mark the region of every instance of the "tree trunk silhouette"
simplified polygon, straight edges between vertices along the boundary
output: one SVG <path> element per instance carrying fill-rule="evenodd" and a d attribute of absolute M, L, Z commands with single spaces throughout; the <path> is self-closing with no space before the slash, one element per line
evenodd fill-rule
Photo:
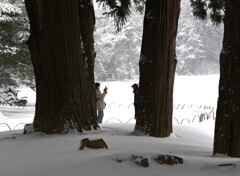
<path fill-rule="evenodd" d="M 222 51 L 220 55 L 220 72 L 219 93 L 217 109 L 215 126 L 214 147 L 214 154 L 220 153 L 235 157 L 240 157 L 240 127 L 239 129 L 240 121 L 240 78 L 239 80 L 240 72 L 240 22 L 238 17 L 240 16 L 240 1 L 236 0 L 230 0 L 225 2 L 225 6 L 224 33 L 223 46 Z"/>
<path fill-rule="evenodd" d="M 76 0 L 50 0 L 25 0 L 26 7 L 30 22 L 30 37 L 28 41 L 28 45 L 30 50 L 36 79 L 36 109 L 33 124 L 35 131 L 47 133 L 66 133 L 71 129 L 75 129 L 80 132 L 83 130 L 90 130 L 98 127 L 96 121 L 95 100 L 93 104 L 94 97 L 92 97 L 94 89 L 93 80 L 92 64 L 88 64 L 94 62 L 93 57 L 92 32 L 94 17 L 83 10 L 84 6 L 80 8 L 80 1 Z M 87 24 L 88 33 L 83 31 L 83 24 Z M 82 22 L 84 18 L 88 19 L 89 24 Z M 88 46 L 82 46 L 83 41 L 88 42 Z M 85 40 L 82 36 L 86 36 Z"/>
<path fill-rule="evenodd" d="M 87 93 L 85 93 L 86 102 L 88 102 L 88 109 L 96 120 L 96 92 L 94 84 L 94 66 L 96 54 L 94 50 L 94 41 L 93 37 L 95 21 L 95 17 L 93 4 L 88 0 L 81 0 L 83 1 L 79 1 L 80 17 L 81 32 L 83 56 L 85 73 L 84 84 L 85 86 L 83 91 Z"/>
<path fill-rule="evenodd" d="M 176 64 L 175 53 L 176 37 L 180 7 L 180 0 L 147 0 L 144 21 L 143 36 L 141 53 L 139 65 L 140 65 L 140 108 L 138 112 L 139 116 L 136 122 L 135 130 L 143 132 L 152 136 L 161 137 L 165 137 L 170 135 L 172 131 L 172 118 L 173 96 L 173 91 L 174 79 Z"/>

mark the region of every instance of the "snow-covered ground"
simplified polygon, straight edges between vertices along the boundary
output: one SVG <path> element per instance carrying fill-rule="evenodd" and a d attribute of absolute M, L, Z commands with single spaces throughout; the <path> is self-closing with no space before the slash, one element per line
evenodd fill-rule
<path fill-rule="evenodd" d="M 240 176 L 240 159 L 223 156 L 212 156 L 213 144 L 214 121 L 211 115 L 207 121 L 205 117 L 202 123 L 198 121 L 201 114 L 208 113 L 215 110 L 217 100 L 218 76 L 203 76 L 185 77 L 177 76 L 174 91 L 174 132 L 169 138 L 157 138 L 145 136 L 136 136 L 131 133 L 134 127 L 133 110 L 132 102 L 133 100 L 133 95 L 131 86 L 134 81 L 115 82 L 101 82 L 102 88 L 106 85 L 109 93 L 106 98 L 107 106 L 105 113 L 104 120 L 100 130 L 93 131 L 82 134 L 54 135 L 35 134 L 29 135 L 22 135 L 22 124 L 32 122 L 34 109 L 29 108 L 20 108 L 0 107 L 0 123 L 7 123 L 12 130 L 14 128 L 19 130 L 7 131 L 5 124 L 0 125 L 0 157 L 0 176 L 74 176 L 78 175 L 85 176 L 121 176 L 125 175 L 134 176 L 157 176 L 161 175 L 176 176 L 231 176 Z M 102 138 L 108 143 L 110 149 L 90 149 L 78 150 L 80 142 L 83 138 L 95 139 Z M 165 154 L 176 155 L 184 159 L 184 163 L 171 166 L 157 164 L 153 158 L 160 154 Z M 135 164 L 132 158 L 139 155 L 148 158 L 150 166 L 147 168 L 141 167 Z M 34 93 L 29 90 L 22 89 L 29 98 L 34 102 Z"/>

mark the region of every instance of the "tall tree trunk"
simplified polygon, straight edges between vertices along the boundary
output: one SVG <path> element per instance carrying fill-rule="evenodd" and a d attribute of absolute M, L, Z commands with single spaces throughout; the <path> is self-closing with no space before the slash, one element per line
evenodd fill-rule
<path fill-rule="evenodd" d="M 240 80 L 239 78 L 240 74 L 240 22 L 239 18 L 240 14 L 240 0 L 228 0 L 225 5 L 226 11 L 225 9 L 224 29 L 224 33 L 223 46 L 222 51 L 220 55 L 220 71 L 219 94 L 217 109 L 215 128 L 214 145 L 214 149 L 213 153 L 216 154 L 218 153 L 236 157 L 240 157 L 240 127 Z"/>
<path fill-rule="evenodd" d="M 82 41 L 82 48 L 83 52 L 82 55 L 84 62 L 85 76 L 84 81 L 84 92 L 88 92 L 85 95 L 86 101 L 88 104 L 89 111 L 96 117 L 96 105 L 95 107 L 96 101 L 96 92 L 94 84 L 94 66 L 96 53 L 94 51 L 94 41 L 93 37 L 94 31 L 95 19 L 94 8 L 92 2 L 88 0 L 81 0 L 79 1 L 80 17 L 81 35 Z"/>
<path fill-rule="evenodd" d="M 62 1 L 54 0 L 25 0 L 27 10 L 30 22 L 30 37 L 28 41 L 28 45 L 30 50 L 36 79 L 36 110 L 33 124 L 34 126 L 34 130 L 46 133 L 64 133 L 73 128 L 81 132 L 83 129 L 88 130 L 97 127 L 96 119 L 95 104 L 91 102 L 92 91 L 94 88 L 92 83 L 93 78 L 89 78 L 92 74 L 87 73 L 85 58 L 83 51 L 83 49 L 85 53 L 87 49 L 82 46 L 82 40 L 80 19 L 83 19 L 81 8 L 79 8 L 79 0 L 60 0 Z"/>
<path fill-rule="evenodd" d="M 173 96 L 173 91 L 174 79 L 176 64 L 175 53 L 176 37 L 180 7 L 180 0 L 147 0 L 144 21 L 143 36 L 140 63 L 140 102 L 139 117 L 136 123 L 136 130 L 158 137 L 165 137 L 170 135 L 172 131 L 172 118 Z"/>

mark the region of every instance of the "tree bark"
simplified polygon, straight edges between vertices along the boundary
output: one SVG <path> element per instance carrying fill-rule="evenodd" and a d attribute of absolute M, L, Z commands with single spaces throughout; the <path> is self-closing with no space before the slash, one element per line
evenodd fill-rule
<path fill-rule="evenodd" d="M 220 55 L 220 72 L 219 93 L 217 109 L 215 126 L 214 147 L 213 153 L 215 154 L 219 153 L 224 154 L 235 157 L 240 157 L 240 127 L 239 129 L 240 123 L 240 78 L 239 80 L 240 72 L 240 21 L 238 17 L 240 16 L 240 1 L 236 0 L 230 0 L 225 2 L 225 6 L 224 33 L 223 46 L 222 51 Z"/>
<path fill-rule="evenodd" d="M 96 92 L 94 84 L 94 67 L 96 54 L 94 50 L 94 39 L 93 39 L 95 20 L 95 16 L 93 4 L 88 0 L 81 0 L 79 4 L 80 14 L 81 37 L 82 41 L 81 43 L 83 52 L 82 55 L 84 62 L 85 75 L 84 82 L 84 92 L 86 92 L 85 96 L 89 111 L 95 118 L 95 120 L 97 116 L 96 113 Z"/>
<path fill-rule="evenodd" d="M 158 137 L 164 137 L 169 136 L 172 132 L 172 118 L 173 96 L 173 90 L 175 70 L 176 66 L 175 51 L 178 20 L 180 9 L 180 0 L 147 0 L 144 21 L 143 36 L 141 54 L 139 65 L 140 65 L 140 108 L 138 117 L 136 124 L 136 130 Z"/>
<path fill-rule="evenodd" d="M 92 30 L 87 34 L 82 31 L 80 21 L 85 17 L 79 4 L 79 0 L 64 0 L 60 1 L 56 0 L 25 0 L 26 7 L 30 22 L 30 37 L 28 41 L 28 45 L 30 50 L 36 79 L 36 110 L 33 125 L 35 131 L 47 133 L 66 133 L 71 129 L 75 129 L 80 132 L 93 128 L 97 128 L 95 105 L 92 101 L 91 96 L 94 89 L 93 80 L 93 75 L 86 65 L 89 61 L 86 62 L 86 53 L 93 53 L 93 46 L 86 47 L 82 46 L 83 36 L 88 35 L 85 41 L 91 38 Z M 89 27 L 93 27 L 91 21 Z M 89 60 L 93 59 L 89 55 Z"/>

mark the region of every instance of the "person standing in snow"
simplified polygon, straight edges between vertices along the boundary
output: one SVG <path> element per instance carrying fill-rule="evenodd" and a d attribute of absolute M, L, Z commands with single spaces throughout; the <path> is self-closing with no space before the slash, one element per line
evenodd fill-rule
<path fill-rule="evenodd" d="M 135 118 L 136 120 L 138 116 L 139 102 L 139 88 L 138 84 L 134 83 L 131 87 L 133 88 L 134 98 L 134 103 L 133 103 L 135 110 Z"/>
<path fill-rule="evenodd" d="M 106 106 L 106 104 L 104 100 L 105 97 L 107 93 L 107 89 L 106 85 L 103 91 L 103 93 L 101 93 L 100 88 L 100 83 L 95 83 L 96 95 L 96 103 L 97 115 L 97 119 L 98 123 L 102 123 L 102 121 L 104 114 L 104 110 Z"/>

